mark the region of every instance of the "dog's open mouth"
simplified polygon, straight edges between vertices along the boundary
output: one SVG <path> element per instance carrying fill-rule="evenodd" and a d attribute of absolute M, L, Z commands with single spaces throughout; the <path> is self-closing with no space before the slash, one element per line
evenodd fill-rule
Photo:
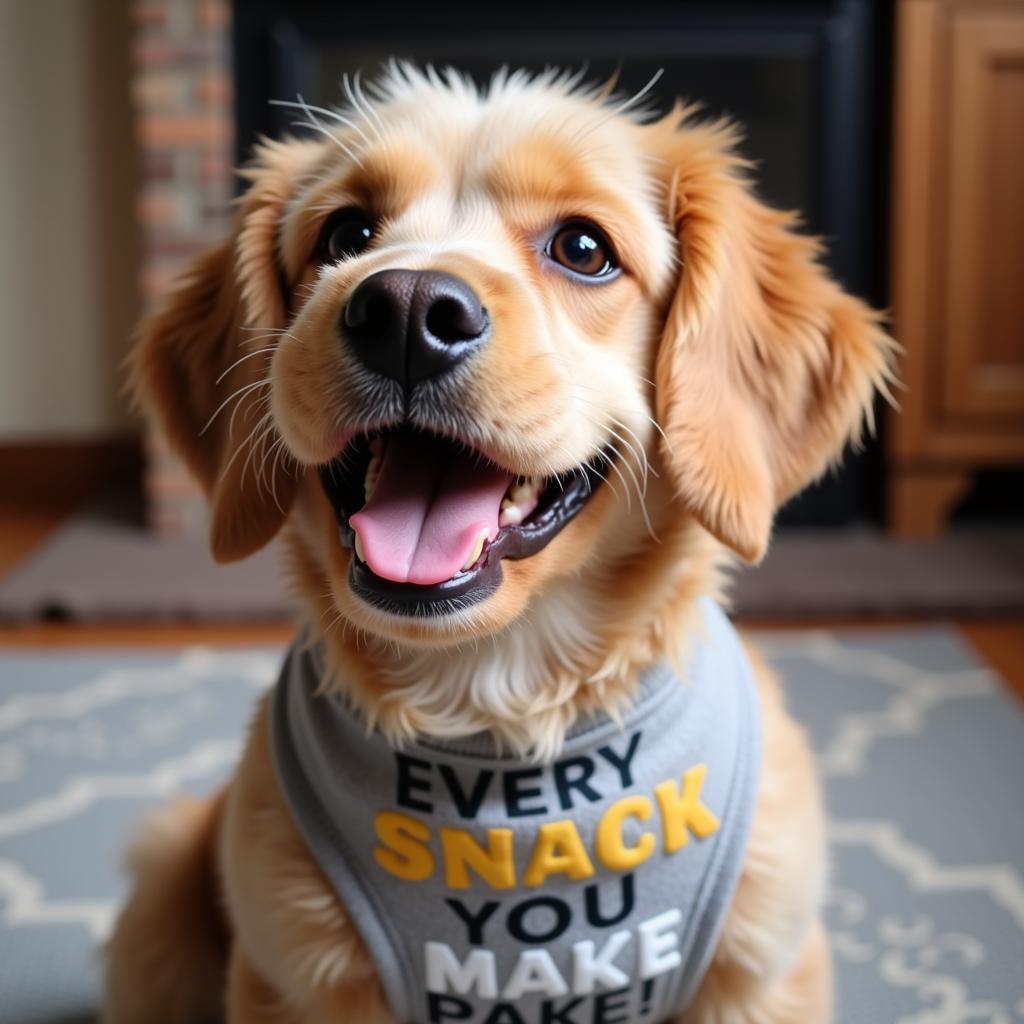
<path fill-rule="evenodd" d="M 441 615 L 479 601 L 495 591 L 501 581 L 501 559 L 524 559 L 543 549 L 584 506 L 603 478 L 598 467 L 613 456 L 610 449 L 574 471 L 550 478 L 518 478 L 473 449 L 438 435 L 407 429 L 360 437 L 350 443 L 339 457 L 321 469 L 321 481 L 339 522 L 342 544 L 354 550 L 350 580 L 354 592 L 373 605 L 400 615 Z"/>

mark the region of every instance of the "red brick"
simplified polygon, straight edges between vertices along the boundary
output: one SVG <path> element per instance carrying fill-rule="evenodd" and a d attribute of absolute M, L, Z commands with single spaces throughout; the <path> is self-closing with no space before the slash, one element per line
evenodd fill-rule
<path fill-rule="evenodd" d="M 146 3 L 136 2 L 131 5 L 130 17 L 133 24 L 140 27 L 152 27 L 165 26 L 167 22 L 167 16 L 166 3 Z"/>
<path fill-rule="evenodd" d="M 141 144 L 158 147 L 186 145 L 213 145 L 230 147 L 233 136 L 233 127 L 229 117 L 221 113 L 208 113 L 199 115 L 144 114 L 137 119 L 136 132 Z"/>
<path fill-rule="evenodd" d="M 230 19 L 230 6 L 222 0 L 197 0 L 195 17 L 197 25 L 204 29 L 221 31 L 226 33 L 229 27 Z"/>
<path fill-rule="evenodd" d="M 148 113 L 156 111 L 177 111 L 188 107 L 189 89 L 191 75 L 187 72 L 176 69 L 140 71 L 133 76 L 131 89 L 133 100 L 139 110 Z"/>
<path fill-rule="evenodd" d="M 232 84 L 229 74 L 225 71 L 207 71 L 198 76 L 195 84 L 196 96 L 200 104 L 207 107 L 211 106 L 221 110 L 229 109 L 232 102 Z"/>

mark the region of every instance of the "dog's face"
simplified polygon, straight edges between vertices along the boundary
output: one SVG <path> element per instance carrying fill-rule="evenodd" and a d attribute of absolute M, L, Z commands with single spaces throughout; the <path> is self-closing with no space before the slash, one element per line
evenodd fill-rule
<path fill-rule="evenodd" d="M 595 95 L 576 94 L 555 80 L 503 79 L 484 96 L 454 77 L 445 82 L 404 69 L 372 106 L 359 95 L 344 114 L 303 110 L 324 137 L 264 145 L 251 169 L 235 237 L 205 257 L 145 331 L 137 367 L 140 385 L 212 499 L 212 549 L 221 560 L 244 556 L 268 540 L 284 521 L 322 579 L 340 618 L 380 637 L 438 646 L 503 629 L 558 581 L 626 575 L 645 551 L 693 520 L 749 560 L 764 552 L 774 507 L 823 467 L 856 428 L 886 365 L 886 343 L 871 312 L 830 283 L 817 264 L 814 244 L 790 232 L 791 219 L 762 207 L 746 188 L 728 127 L 691 125 L 679 114 L 644 125 Z M 680 557 L 670 542 L 663 559 Z"/>

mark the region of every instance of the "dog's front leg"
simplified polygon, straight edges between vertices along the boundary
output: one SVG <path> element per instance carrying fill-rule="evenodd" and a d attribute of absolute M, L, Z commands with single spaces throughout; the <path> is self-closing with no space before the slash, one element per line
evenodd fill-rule
<path fill-rule="evenodd" d="M 227 1024 L 301 1024 L 302 1018 L 287 1007 L 281 997 L 253 966 L 239 944 L 235 941 L 230 958 L 227 983 Z"/>
<path fill-rule="evenodd" d="M 278 993 L 260 973 L 236 942 L 231 954 L 227 987 L 227 1024 L 394 1024 L 394 1019 L 379 998 L 375 985 L 369 984 L 367 979 L 322 985 L 301 994 L 296 1005 Z"/>
<path fill-rule="evenodd" d="M 226 805 L 219 852 L 223 888 L 233 935 L 228 985 L 229 1024 L 393 1024 L 372 960 L 339 898 L 316 864 L 289 813 L 272 764 L 266 700 L 262 700 L 257 710 L 246 747 Z"/>

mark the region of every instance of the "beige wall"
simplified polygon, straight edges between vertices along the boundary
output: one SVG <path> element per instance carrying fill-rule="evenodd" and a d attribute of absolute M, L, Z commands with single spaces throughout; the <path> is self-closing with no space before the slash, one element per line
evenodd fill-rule
<path fill-rule="evenodd" d="M 0 0 L 0 444 L 43 439 L 93 439 L 124 432 L 127 420 L 119 370 L 136 311 L 135 164 L 129 92 L 129 0 Z"/>

